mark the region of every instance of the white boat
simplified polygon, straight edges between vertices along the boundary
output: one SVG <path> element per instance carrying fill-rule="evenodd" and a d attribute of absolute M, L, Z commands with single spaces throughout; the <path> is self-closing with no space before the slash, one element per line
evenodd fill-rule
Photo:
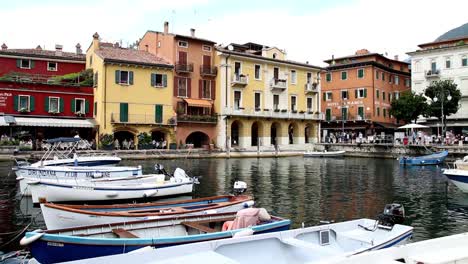
<path fill-rule="evenodd" d="M 133 177 L 111 178 L 87 180 L 60 179 L 38 180 L 28 181 L 29 187 L 31 191 L 33 203 L 38 203 L 42 200 L 50 202 L 83 201 L 101 201 L 131 199 L 168 196 L 188 193 L 192 192 L 194 183 L 196 179 L 189 177 L 182 169 L 177 168 L 172 176 L 169 180 L 165 180 L 166 175 L 162 174 L 152 174 Z"/>
<path fill-rule="evenodd" d="M 376 220 L 366 219 L 360 219 L 344 222 L 277 232 L 251 236 L 247 230 L 237 234 L 232 238 L 164 248 L 145 248 L 125 254 L 94 258 L 70 262 L 76 264 L 90 264 L 105 263 L 122 264 L 126 263 L 155 264 L 197 263 L 210 264 L 224 263 L 229 264 L 242 264 L 273 263 L 277 264 L 290 263 L 298 264 L 303 263 L 324 263 L 338 256 L 349 256 L 369 251 L 405 244 L 412 236 L 413 227 L 396 224 L 391 227 L 379 225 Z"/>
<path fill-rule="evenodd" d="M 95 167 L 73 166 L 47 166 L 43 167 L 21 166 L 16 169 L 16 178 L 19 182 L 20 192 L 23 195 L 30 196 L 31 194 L 28 186 L 27 181 L 48 180 L 73 179 L 73 180 L 80 179 L 98 178 L 105 177 L 126 177 L 142 175 L 142 166 L 134 167 Z"/>
<path fill-rule="evenodd" d="M 342 150 L 343 151 L 308 151 L 304 153 L 304 157 L 343 157 L 346 151 Z"/>
<path fill-rule="evenodd" d="M 444 171 L 443 169 L 443 174 L 455 185 L 462 191 L 466 193 L 468 193 L 468 170 L 454 169 L 445 169 Z"/>
<path fill-rule="evenodd" d="M 468 156 L 465 156 L 464 158 L 460 160 L 456 160 L 454 164 L 455 166 L 455 168 L 462 170 L 468 170 Z"/>

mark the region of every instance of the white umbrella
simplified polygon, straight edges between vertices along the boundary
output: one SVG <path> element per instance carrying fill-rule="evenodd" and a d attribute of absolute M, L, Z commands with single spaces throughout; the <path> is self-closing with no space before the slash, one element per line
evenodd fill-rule
<path fill-rule="evenodd" d="M 428 128 L 428 126 L 412 123 L 411 124 L 407 124 L 403 126 L 397 128 L 400 129 L 408 129 L 423 128 Z"/>

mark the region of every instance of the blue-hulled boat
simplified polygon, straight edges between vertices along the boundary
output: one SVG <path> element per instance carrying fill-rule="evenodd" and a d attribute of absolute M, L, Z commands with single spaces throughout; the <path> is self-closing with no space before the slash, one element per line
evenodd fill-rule
<path fill-rule="evenodd" d="M 428 155 L 416 157 L 403 157 L 399 159 L 400 164 L 403 165 L 413 166 L 434 165 L 438 165 L 443 163 L 446 158 L 448 154 L 448 151 L 441 151 L 443 152 L 439 152 Z"/>
<path fill-rule="evenodd" d="M 148 246 L 158 248 L 211 240 L 230 238 L 237 233 L 252 230 L 254 234 L 258 234 L 288 230 L 292 221 L 272 216 L 270 220 L 263 221 L 256 225 L 248 228 L 222 231 L 226 221 L 235 220 L 236 212 L 230 213 L 212 214 L 199 216 L 181 216 L 159 220 L 147 220 L 72 228 L 44 231 L 39 230 L 26 233 L 21 242 L 22 245 L 28 245 L 32 256 L 42 264 L 62 262 L 125 253 Z"/>

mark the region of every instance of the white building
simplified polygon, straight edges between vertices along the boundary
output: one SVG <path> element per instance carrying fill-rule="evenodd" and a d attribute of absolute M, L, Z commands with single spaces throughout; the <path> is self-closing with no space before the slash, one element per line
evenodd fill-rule
<path fill-rule="evenodd" d="M 457 113 L 448 116 L 446 121 L 447 131 L 452 130 L 457 134 L 463 132 L 463 129 L 468 130 L 468 23 L 444 34 L 432 42 L 419 45 L 420 49 L 416 51 L 407 53 L 411 56 L 411 67 L 412 90 L 417 93 L 424 93 L 425 89 L 429 86 L 431 82 L 439 80 L 453 80 L 457 85 L 462 94 L 460 102 L 460 108 Z M 440 125 L 439 121 L 434 118 L 422 118 L 418 120 L 432 127 L 436 127 Z"/>

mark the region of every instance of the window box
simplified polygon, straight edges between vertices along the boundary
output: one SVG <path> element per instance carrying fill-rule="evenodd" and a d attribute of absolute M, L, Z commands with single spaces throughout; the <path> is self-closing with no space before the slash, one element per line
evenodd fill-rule
<path fill-rule="evenodd" d="M 270 109 L 262 109 L 265 111 L 270 111 Z"/>
<path fill-rule="evenodd" d="M 280 109 L 274 109 L 274 112 L 280 112 Z"/>
<path fill-rule="evenodd" d="M 282 109 L 281 111 L 282 113 L 286 113 L 287 111 L 287 109 Z"/>
<path fill-rule="evenodd" d="M 20 108 L 18 111 L 21 113 L 25 113 L 29 112 L 29 109 L 25 108 Z"/>
<path fill-rule="evenodd" d="M 85 113 L 80 111 L 81 112 L 75 112 L 75 115 L 79 117 L 84 117 L 85 115 Z"/>
<path fill-rule="evenodd" d="M 49 114 L 56 115 L 60 113 L 59 111 L 55 111 L 51 110 L 52 111 L 48 111 Z"/>

